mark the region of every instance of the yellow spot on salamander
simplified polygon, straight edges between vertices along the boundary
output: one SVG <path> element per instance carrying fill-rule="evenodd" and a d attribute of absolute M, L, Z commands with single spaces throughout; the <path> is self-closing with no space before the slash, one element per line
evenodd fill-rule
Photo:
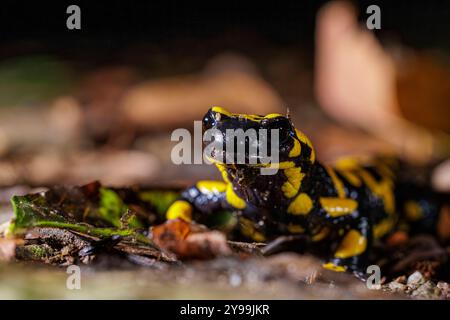
<path fill-rule="evenodd" d="M 256 122 L 259 122 L 265 119 L 277 118 L 278 117 L 283 117 L 283 115 L 276 113 L 268 114 L 265 116 L 249 114 L 244 114 L 232 113 L 227 110 L 223 108 L 218 106 L 213 106 L 212 111 L 229 117 L 240 118 L 245 119 Z"/>
<path fill-rule="evenodd" d="M 232 113 L 227 110 L 223 108 L 218 106 L 214 106 L 211 110 L 216 113 L 230 117 L 246 119 L 251 121 L 255 121 L 257 122 L 261 121 L 265 117 L 257 115 L 245 114 Z"/>
<path fill-rule="evenodd" d="M 225 191 L 227 186 L 227 184 L 223 182 L 219 181 L 202 180 L 197 183 L 197 188 L 203 193 L 221 193 Z"/>
<path fill-rule="evenodd" d="M 351 184 L 354 186 L 359 187 L 363 184 L 360 178 L 356 175 L 354 171 L 359 169 L 360 168 L 360 164 L 358 160 L 353 158 L 341 158 L 335 162 L 335 167 L 338 172 Z"/>
<path fill-rule="evenodd" d="M 377 169 L 380 174 L 381 175 L 385 178 L 390 180 L 394 179 L 395 175 L 392 169 L 385 163 L 380 162 L 376 164 Z"/>
<path fill-rule="evenodd" d="M 373 176 L 367 170 L 361 169 L 357 172 L 370 190 L 376 195 L 382 199 L 384 204 L 385 210 L 388 214 L 393 214 L 395 210 L 395 201 L 393 192 L 392 181 L 388 180 L 384 180 L 377 182 Z"/>
<path fill-rule="evenodd" d="M 311 163 L 314 163 L 315 161 L 316 156 L 315 155 L 315 151 L 313 146 L 311 142 L 307 136 L 297 129 L 295 129 L 297 138 L 302 142 L 306 144 L 311 149 L 311 153 L 310 158 Z"/>
<path fill-rule="evenodd" d="M 423 212 L 422 208 L 419 203 L 418 203 L 415 201 L 407 201 L 404 206 L 405 213 L 407 218 L 411 221 L 416 221 L 422 218 L 423 218 Z"/>
<path fill-rule="evenodd" d="M 336 161 L 335 164 L 336 169 L 340 169 L 344 170 L 355 169 L 360 168 L 360 163 L 357 159 L 353 158 L 349 158 L 345 157 L 347 158 L 341 158 Z"/>
<path fill-rule="evenodd" d="M 394 228 L 395 222 L 392 218 L 385 218 L 387 219 L 383 219 L 381 222 L 374 226 L 373 230 L 373 234 L 374 238 L 378 239 L 382 237 L 392 230 Z"/>
<path fill-rule="evenodd" d="M 344 178 L 346 180 L 351 184 L 356 187 L 361 187 L 362 183 L 361 179 L 353 172 L 349 170 L 346 170 L 338 169 L 338 171 Z"/>
<path fill-rule="evenodd" d="M 244 209 L 246 206 L 246 202 L 236 194 L 233 188 L 232 184 L 228 184 L 226 191 L 226 200 L 229 204 L 235 208 L 240 209 Z"/>
<path fill-rule="evenodd" d="M 343 198 L 321 197 L 320 199 L 320 203 L 323 209 L 332 217 L 337 217 L 353 213 L 358 207 L 358 203 L 355 200 L 347 198 Z"/>
<path fill-rule="evenodd" d="M 279 117 L 283 117 L 283 115 L 276 113 L 271 113 L 273 114 L 268 114 L 265 116 L 263 117 L 266 119 L 276 118 Z"/>
<path fill-rule="evenodd" d="M 223 108 L 218 106 L 213 106 L 211 110 L 214 112 L 218 113 L 231 117 L 234 115 L 227 110 Z"/>
<path fill-rule="evenodd" d="M 317 242 L 322 240 L 326 238 L 330 232 L 330 229 L 328 227 L 324 227 L 320 229 L 320 231 L 311 237 L 312 241 Z"/>
<path fill-rule="evenodd" d="M 215 164 L 218 169 L 220 172 L 224 181 L 227 183 L 231 183 L 230 182 L 227 171 L 226 170 L 226 166 L 223 164 L 215 163 L 217 164 Z"/>
<path fill-rule="evenodd" d="M 284 162 L 277 163 L 259 164 L 253 165 L 251 166 L 263 167 L 271 169 L 278 169 L 282 170 L 291 168 L 295 167 L 295 163 L 292 161 L 282 161 Z"/>
<path fill-rule="evenodd" d="M 282 170 L 295 167 L 295 163 L 292 161 L 282 161 L 284 162 L 276 163 L 264 163 L 248 164 L 249 167 L 263 168 L 274 169 L 278 169 Z M 207 158 L 212 162 L 213 162 L 222 173 L 224 172 L 226 173 L 225 169 L 227 165 L 223 163 L 218 162 L 218 161 L 211 158 Z"/>
<path fill-rule="evenodd" d="M 345 267 L 347 266 L 339 266 L 334 264 L 330 262 L 329 263 L 323 264 L 323 268 L 337 272 L 345 272 L 347 268 Z"/>
<path fill-rule="evenodd" d="M 289 213 L 295 215 L 304 215 L 308 214 L 311 210 L 313 206 L 313 203 L 310 197 L 305 193 L 300 193 L 289 205 L 287 211 Z"/>
<path fill-rule="evenodd" d="M 264 119 L 264 116 L 248 114 L 234 114 L 235 117 L 237 117 L 249 120 L 255 122 L 259 122 Z"/>
<path fill-rule="evenodd" d="M 301 145 L 299 141 L 300 140 L 294 139 L 293 138 L 294 144 L 292 148 L 289 153 L 289 157 L 293 158 L 294 157 L 298 157 L 301 153 Z"/>
<path fill-rule="evenodd" d="M 295 167 L 295 163 L 291 161 L 285 161 L 277 164 L 276 163 L 272 164 L 271 168 L 272 167 L 276 167 L 275 168 L 281 169 L 281 170 L 290 168 Z"/>
<path fill-rule="evenodd" d="M 300 188 L 301 182 L 305 174 L 301 173 L 301 168 L 299 167 L 295 167 L 293 168 L 289 168 L 284 170 L 284 173 L 287 179 L 287 180 L 281 187 L 282 191 L 286 198 L 291 198 L 295 196 L 298 192 Z"/>
<path fill-rule="evenodd" d="M 288 223 L 287 229 L 290 233 L 297 234 L 301 234 L 305 232 L 305 230 L 302 226 L 295 224 L 290 223 L 289 225 Z"/>
<path fill-rule="evenodd" d="M 192 220 L 192 213 L 193 209 L 191 204 L 188 202 L 184 200 L 177 200 L 170 206 L 166 214 L 166 218 L 169 220 L 180 218 L 188 222 Z"/>
<path fill-rule="evenodd" d="M 244 218 L 240 217 L 239 220 L 240 229 L 243 235 L 247 237 L 252 239 L 257 242 L 264 242 L 267 238 L 260 232 L 255 229 L 254 224 L 251 220 Z"/>
<path fill-rule="evenodd" d="M 390 214 L 394 214 L 395 210 L 395 201 L 392 182 L 387 180 L 384 180 L 378 187 L 378 193 L 381 197 L 383 200 L 384 205 L 386 212 Z"/>
<path fill-rule="evenodd" d="M 325 168 L 330 177 L 331 178 L 336 190 L 337 194 L 339 198 L 345 198 L 346 195 L 345 192 L 344 186 L 342 182 L 338 177 L 335 172 L 333 168 L 329 166 L 325 166 Z"/>
<path fill-rule="evenodd" d="M 337 258 L 345 259 L 362 254 L 366 250 L 367 246 L 367 239 L 358 231 L 353 229 L 348 232 L 343 239 L 334 255 Z"/>

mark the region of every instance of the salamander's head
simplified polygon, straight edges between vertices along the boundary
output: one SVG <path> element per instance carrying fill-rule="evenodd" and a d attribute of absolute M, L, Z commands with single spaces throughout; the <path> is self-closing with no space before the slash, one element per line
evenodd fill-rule
<path fill-rule="evenodd" d="M 267 167 L 267 162 L 281 169 L 297 166 L 303 161 L 311 163 L 315 161 L 314 150 L 308 138 L 294 127 L 289 117 L 278 114 L 270 114 L 263 116 L 232 113 L 220 107 L 212 107 L 205 115 L 203 119 L 203 133 L 210 132 L 211 141 L 206 134 L 205 146 L 211 149 L 206 151 L 212 156 L 212 161 L 220 164 L 231 165 L 241 165 L 257 167 Z"/>

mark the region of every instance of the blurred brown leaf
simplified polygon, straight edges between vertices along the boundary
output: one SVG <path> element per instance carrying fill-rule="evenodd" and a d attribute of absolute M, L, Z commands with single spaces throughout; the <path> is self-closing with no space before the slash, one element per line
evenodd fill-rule
<path fill-rule="evenodd" d="M 449 73 L 441 70 L 437 72 L 438 67 L 432 63 L 424 61 L 418 63 L 410 70 L 407 63 L 399 82 L 399 70 L 392 56 L 388 54 L 370 31 L 358 25 L 356 12 L 350 2 L 334 1 L 327 4 L 320 10 L 317 18 L 315 91 L 321 107 L 331 116 L 343 123 L 361 128 L 393 144 L 400 155 L 414 161 L 425 162 L 431 159 L 450 155 L 450 138 L 439 136 L 421 126 L 425 124 L 432 124 L 441 128 L 449 126 L 448 108 L 449 96 Z M 402 113 L 419 115 L 425 113 L 434 115 L 415 122 L 417 117 L 409 117 L 414 123 L 405 119 Z M 410 112 L 410 101 L 415 101 Z M 437 85 L 439 81 L 445 82 Z"/>
<path fill-rule="evenodd" d="M 250 68 L 232 67 L 223 59 L 219 59 L 216 63 L 212 63 L 201 73 L 149 81 L 136 85 L 124 96 L 120 111 L 126 120 L 139 127 L 148 129 L 171 128 L 201 119 L 207 108 L 215 105 L 224 106 L 232 111 L 241 113 L 262 114 L 277 112 L 284 112 L 281 99 L 271 86 L 259 76 L 253 72 L 249 72 Z M 237 63 L 234 57 L 229 64 Z M 238 66 L 242 64 L 241 59 Z"/>
<path fill-rule="evenodd" d="M 225 235 L 218 231 L 209 231 L 202 226 L 190 223 L 180 219 L 170 220 L 163 224 L 158 226 L 152 227 L 152 240 L 159 246 L 176 254 L 179 258 L 186 259 L 210 259 L 219 256 L 228 255 L 232 252 L 228 246 Z"/>

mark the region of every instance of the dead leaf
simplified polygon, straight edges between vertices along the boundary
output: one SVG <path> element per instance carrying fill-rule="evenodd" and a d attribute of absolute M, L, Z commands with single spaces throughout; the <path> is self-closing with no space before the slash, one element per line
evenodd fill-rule
<path fill-rule="evenodd" d="M 252 67 L 241 68 L 243 57 L 236 64 L 236 58 L 225 57 L 221 59 L 214 59 L 203 72 L 182 76 L 176 76 L 143 82 L 131 88 L 124 96 L 120 106 L 119 111 L 124 120 L 135 126 L 148 130 L 152 130 L 164 128 L 173 128 L 200 119 L 203 115 L 206 107 L 215 105 L 226 106 L 232 112 L 263 114 L 277 112 L 284 112 L 282 100 L 270 84 L 261 77 L 253 72 L 248 72 Z M 182 114 L 182 117 L 175 117 L 176 114 Z M 236 68 L 230 65 L 239 64 Z M 169 112 L 160 112 L 165 109 Z"/>
<path fill-rule="evenodd" d="M 435 80 L 426 79 L 400 82 L 403 91 L 423 91 L 406 99 L 405 94 L 401 94 L 402 99 L 399 99 L 398 84 L 399 70 L 392 56 L 384 49 L 371 32 L 359 26 L 355 9 L 349 2 L 333 1 L 323 6 L 317 16 L 315 90 L 319 104 L 328 115 L 345 124 L 363 129 L 392 144 L 398 150 L 400 155 L 417 162 L 422 162 L 448 155 L 448 137 L 436 135 L 420 125 L 426 122 L 413 122 L 406 120 L 401 111 L 400 103 L 407 103 L 413 99 L 425 113 L 430 113 L 430 100 L 427 92 L 429 87 L 433 87 L 433 81 L 445 81 L 443 76 Z M 433 91 L 444 101 L 443 105 L 447 107 L 448 83 Z M 409 75 L 415 77 L 423 72 L 419 71 Z M 436 110 L 436 113 L 445 115 L 447 112 Z M 430 81 L 425 85 L 420 82 Z"/>
<path fill-rule="evenodd" d="M 163 224 L 152 228 L 151 232 L 154 243 L 161 247 L 174 253 L 181 259 L 210 259 L 219 256 L 231 254 L 231 250 L 228 245 L 225 235 L 218 231 L 210 231 L 203 226 L 187 222 L 181 219 L 170 220 Z"/>
<path fill-rule="evenodd" d="M 447 205 L 442 208 L 440 213 L 439 218 L 437 225 L 437 232 L 440 239 L 445 241 L 450 239 L 450 206 Z"/>
<path fill-rule="evenodd" d="M 404 231 L 398 231 L 389 236 L 388 239 L 386 241 L 388 245 L 388 246 L 393 247 L 402 246 L 400 245 L 405 245 L 409 239 L 409 238 L 408 234 Z"/>

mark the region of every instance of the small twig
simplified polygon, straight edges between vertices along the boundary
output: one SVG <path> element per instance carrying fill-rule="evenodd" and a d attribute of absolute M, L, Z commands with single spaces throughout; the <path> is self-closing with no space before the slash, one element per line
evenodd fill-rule
<path fill-rule="evenodd" d="M 253 254 L 257 254 L 261 255 L 262 253 L 262 248 L 267 244 L 263 243 L 251 243 L 245 242 L 231 241 L 227 241 L 228 245 L 233 249 L 239 251 L 248 253 Z"/>
<path fill-rule="evenodd" d="M 263 248 L 261 250 L 262 254 L 265 255 L 270 255 L 275 253 L 283 249 L 284 246 L 288 243 L 306 239 L 304 235 L 290 235 L 286 236 L 281 236 L 270 242 Z"/>

